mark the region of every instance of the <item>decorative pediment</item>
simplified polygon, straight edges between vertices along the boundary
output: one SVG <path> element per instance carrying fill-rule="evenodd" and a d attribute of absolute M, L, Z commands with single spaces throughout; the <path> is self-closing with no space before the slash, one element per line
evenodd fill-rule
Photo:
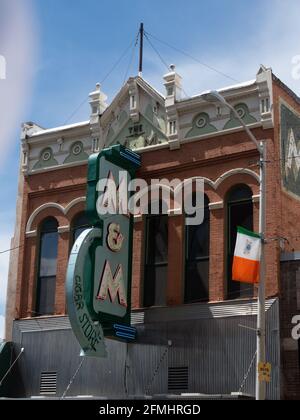
<path fill-rule="evenodd" d="M 161 144 L 168 142 L 166 130 L 167 125 L 166 120 L 166 114 L 164 104 L 164 98 L 144 81 L 140 78 L 130 78 L 126 86 L 126 90 L 124 86 L 112 103 L 107 109 L 101 118 L 101 123 L 104 127 L 104 146 L 108 147 L 114 144 L 121 144 L 132 149 L 138 149 Z"/>
<path fill-rule="evenodd" d="M 160 127 L 166 125 L 158 117 L 154 122 L 150 122 L 147 118 L 140 114 L 139 117 L 139 122 L 134 122 L 129 118 L 124 126 L 118 131 L 113 125 L 109 128 L 105 144 L 105 147 L 108 147 L 114 144 L 121 144 L 132 149 L 137 149 L 160 144 L 167 142 L 167 136 L 163 132 Z M 116 124 L 116 125 L 118 129 L 118 124 Z"/>

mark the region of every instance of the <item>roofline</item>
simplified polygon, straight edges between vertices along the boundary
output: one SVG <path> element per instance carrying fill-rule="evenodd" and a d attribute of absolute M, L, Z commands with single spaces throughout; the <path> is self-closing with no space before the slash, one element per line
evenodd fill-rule
<path fill-rule="evenodd" d="M 217 92 L 222 93 L 224 92 L 225 93 L 232 91 L 236 91 L 255 86 L 256 82 L 256 79 L 252 79 L 252 80 L 240 83 L 235 85 L 231 85 L 227 87 L 219 88 L 221 89 L 216 89 Z M 183 102 L 187 102 L 191 100 L 198 99 L 200 99 L 203 95 L 204 94 L 210 92 L 208 91 L 204 91 L 199 94 L 186 98 L 179 100 L 178 102 L 182 103 Z"/>
<path fill-rule="evenodd" d="M 66 131 L 78 128 L 84 127 L 89 125 L 90 121 L 88 120 L 86 121 L 80 122 L 68 125 L 61 126 L 55 127 L 48 129 L 37 131 L 30 135 L 28 135 L 28 138 L 33 138 L 50 134 L 60 133 Z"/>
<path fill-rule="evenodd" d="M 275 83 L 276 83 L 290 96 L 300 105 L 300 97 L 280 79 L 272 72 L 272 78 Z"/>

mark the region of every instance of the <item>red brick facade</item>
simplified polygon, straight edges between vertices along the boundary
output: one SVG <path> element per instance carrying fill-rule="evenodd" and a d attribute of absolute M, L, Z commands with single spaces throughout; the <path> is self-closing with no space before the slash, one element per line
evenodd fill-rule
<path fill-rule="evenodd" d="M 38 233 L 40 222 L 48 216 L 55 216 L 60 227 L 70 226 L 75 215 L 84 209 L 84 203 L 80 202 L 64 214 L 56 208 L 46 208 L 37 215 L 33 222 L 31 229 L 37 231 L 37 236 L 25 237 L 26 222 L 33 211 L 45 203 L 58 203 L 65 207 L 76 198 L 85 196 L 87 165 L 72 167 L 24 177 L 24 190 L 22 212 L 21 237 L 23 241 L 19 259 L 16 304 L 16 318 L 34 316 L 35 288 L 36 280 L 37 254 L 39 239 Z M 183 144 L 179 150 L 172 151 L 168 149 L 142 153 L 142 168 L 137 176 L 147 179 L 153 178 L 190 178 L 194 176 L 202 176 L 214 181 L 229 171 L 236 168 L 244 168 L 258 173 L 257 161 L 258 153 L 244 131 L 227 135 L 221 135 L 202 141 Z M 297 241 L 293 239 L 295 235 L 295 221 L 300 211 L 300 202 L 283 192 L 281 186 L 279 130 L 279 101 L 280 97 L 300 112 L 300 105 L 284 90 L 275 81 L 274 86 L 275 128 L 267 130 L 256 128 L 254 134 L 258 140 L 267 140 L 267 237 L 271 238 L 286 237 L 290 238 L 286 251 L 297 249 Z M 226 299 L 225 253 L 224 242 L 226 219 L 226 195 L 232 186 L 243 183 L 250 187 L 255 197 L 259 194 L 258 182 L 251 174 L 237 173 L 225 179 L 216 189 L 207 184 L 206 191 L 210 203 L 224 202 L 223 208 L 211 209 L 210 234 L 210 270 L 209 291 L 210 301 L 221 301 Z M 184 276 L 184 221 L 182 216 L 169 216 L 169 257 L 167 291 L 167 305 L 183 304 Z M 144 232 L 143 220 L 135 223 L 134 244 L 133 289 L 132 299 L 134 308 L 141 307 L 141 298 L 143 283 L 143 254 Z M 58 315 L 66 313 L 64 284 L 70 244 L 70 233 L 64 232 L 59 235 L 55 313 Z M 266 251 L 267 275 L 267 297 L 276 296 L 280 293 L 279 270 L 279 241 L 274 240 L 268 243 Z M 258 231 L 258 217 L 259 203 L 254 201 L 254 228 Z"/>
<path fill-rule="evenodd" d="M 75 215 L 84 209 L 84 203 L 80 202 L 64 214 L 58 209 L 50 207 L 43 210 L 36 216 L 30 229 L 38 233 L 33 237 L 25 237 L 26 222 L 33 211 L 45 203 L 58 203 L 65 207 L 76 198 L 85 196 L 86 164 L 72 168 L 62 169 L 23 178 L 25 183 L 21 228 L 24 245 L 20 251 L 16 308 L 16 317 L 34 316 L 36 273 L 39 238 L 38 230 L 42 220 L 49 216 L 55 217 L 60 227 L 70 226 Z M 245 168 L 257 172 L 256 162 L 258 158 L 257 152 L 245 134 L 241 132 L 227 136 L 219 136 L 202 143 L 194 142 L 183 146 L 177 152 L 164 149 L 159 152 L 147 152 L 142 155 L 142 168 L 138 176 L 148 179 L 153 178 L 177 178 L 184 179 L 196 176 L 202 176 L 214 181 L 233 168 Z M 225 268 L 225 253 L 223 236 L 225 232 L 226 193 L 235 185 L 243 183 L 250 187 L 254 196 L 259 194 L 258 182 L 252 175 L 237 173 L 225 179 L 216 190 L 210 186 L 205 189 L 210 203 L 224 202 L 223 209 L 211 209 L 210 236 L 210 284 L 209 289 L 210 301 L 220 301 L 226 299 Z M 169 262 L 167 288 L 167 305 L 183 304 L 184 276 L 184 220 L 182 216 L 169 216 Z M 133 288 L 132 300 L 134 308 L 141 307 L 141 293 L 143 285 L 143 254 L 144 232 L 143 220 L 135 223 L 134 241 Z M 64 232 L 59 235 L 55 312 L 58 315 L 66 313 L 64 284 L 70 244 L 70 232 Z M 268 246 L 267 257 L 268 276 L 267 287 L 268 297 L 278 294 L 278 277 L 274 271 L 274 262 L 277 258 L 278 250 L 276 241 Z M 270 187 L 268 191 L 268 234 L 274 237 L 277 227 L 273 215 L 277 207 L 272 208 L 273 190 L 271 186 L 273 177 L 271 172 L 268 177 Z M 260 139 L 268 138 L 268 149 L 273 150 L 272 130 L 255 129 L 255 135 Z M 258 204 L 254 202 L 254 227 L 258 230 Z"/>
<path fill-rule="evenodd" d="M 142 153 L 142 166 L 137 176 L 146 180 L 166 178 L 170 180 L 176 178 L 182 180 L 194 177 L 203 177 L 209 181 L 204 185 L 210 206 L 209 302 L 215 302 L 227 300 L 226 265 L 227 196 L 231 188 L 242 183 L 249 186 L 253 195 L 253 208 L 254 230 L 259 231 L 259 211 L 258 152 L 244 131 L 234 130 L 229 134 L 219 133 L 204 140 L 183 142 L 178 150 L 172 150 L 167 147 Z M 55 302 L 55 315 L 66 315 L 65 290 L 65 281 L 68 259 L 72 238 L 71 228 L 74 217 L 84 210 L 85 206 L 84 200 L 75 200 L 86 196 L 86 186 L 87 164 L 75 166 L 24 176 L 24 187 L 21 214 L 21 246 L 19 252 L 15 307 L 15 318 L 35 317 L 36 290 L 39 244 L 40 238 L 39 231 L 42 220 L 50 216 L 56 217 L 59 229 Z M 253 128 L 253 133 L 258 140 L 264 140 L 267 146 L 266 205 L 266 293 L 267 297 L 279 297 L 282 301 L 281 310 L 287 311 L 288 316 L 281 316 L 281 334 L 283 338 L 289 338 L 291 309 L 290 302 L 294 300 L 295 287 L 286 288 L 286 278 L 280 271 L 280 252 L 292 252 L 300 250 L 300 226 L 297 222 L 300 214 L 300 201 L 285 192 L 282 187 L 280 136 L 280 101 L 283 100 L 300 114 L 300 102 L 274 76 L 273 85 L 273 96 L 274 128 Z M 170 214 L 168 221 L 168 270 L 166 294 L 167 306 L 183 305 L 184 301 L 185 241 L 185 226 L 184 217 Z M 136 309 L 142 307 L 144 267 L 145 220 L 137 218 L 134 225 L 132 294 L 132 306 Z M 297 358 L 295 350 L 290 363 L 289 354 L 282 350 L 282 363 L 285 370 L 285 379 L 290 385 L 284 396 L 299 397 L 299 375 L 295 374 Z M 33 219 L 28 232 L 28 220 L 35 211 L 46 204 Z M 48 203 L 55 203 L 58 207 Z"/>

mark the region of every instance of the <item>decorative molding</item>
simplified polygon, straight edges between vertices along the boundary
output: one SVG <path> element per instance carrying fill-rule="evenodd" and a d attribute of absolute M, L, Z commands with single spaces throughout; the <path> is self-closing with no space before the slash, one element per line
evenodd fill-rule
<path fill-rule="evenodd" d="M 68 225 L 64 226 L 58 227 L 58 233 L 60 234 L 64 233 L 68 233 L 70 230 L 70 225 Z"/>
<path fill-rule="evenodd" d="M 30 176 L 31 175 L 39 174 L 47 172 L 55 171 L 60 170 L 64 170 L 68 168 L 80 166 L 85 165 L 87 165 L 88 161 L 87 160 L 85 161 L 74 162 L 66 164 L 61 164 L 59 165 L 46 168 L 32 170 L 28 171 L 28 175 Z"/>
<path fill-rule="evenodd" d="M 296 252 L 286 253 L 281 253 L 280 261 L 283 262 L 296 261 L 300 261 L 300 252 L 294 251 Z"/>
<path fill-rule="evenodd" d="M 219 202 L 209 203 L 209 210 L 216 210 L 223 209 L 224 207 L 224 202 L 222 201 Z"/>
<path fill-rule="evenodd" d="M 220 136 L 223 136 L 240 132 L 245 132 L 244 128 L 241 125 L 240 127 L 236 127 L 227 129 L 220 130 L 213 133 L 206 134 L 193 137 L 185 138 L 181 139 L 181 143 L 183 144 L 198 141 L 203 139 L 208 139 Z M 262 123 L 261 122 L 257 122 L 255 123 L 249 124 L 247 125 L 250 130 L 257 128 L 261 128 L 262 127 Z"/>
<path fill-rule="evenodd" d="M 142 222 L 143 218 L 143 215 L 141 214 L 137 214 L 139 215 L 134 215 L 134 223 Z"/>
<path fill-rule="evenodd" d="M 31 232 L 33 222 L 39 213 L 46 209 L 50 208 L 54 208 L 60 211 L 62 214 L 67 215 L 71 208 L 81 202 L 85 202 L 86 201 L 86 197 L 78 197 L 70 202 L 65 208 L 61 205 L 57 203 L 49 202 L 51 203 L 45 203 L 40 206 L 36 209 L 33 212 L 30 216 L 27 222 L 26 229 L 26 235 Z"/>
<path fill-rule="evenodd" d="M 252 198 L 252 202 L 255 203 L 259 203 L 260 201 L 260 195 L 259 194 L 257 195 L 253 195 Z"/>
<path fill-rule="evenodd" d="M 26 231 L 25 236 L 27 238 L 36 237 L 37 235 L 37 230 L 32 230 L 34 231 Z"/>
<path fill-rule="evenodd" d="M 66 212 L 63 214 L 67 214 L 70 210 L 73 207 L 78 204 L 82 202 L 85 202 L 86 201 L 86 197 L 79 197 L 75 199 L 70 202 L 65 208 L 64 212 Z"/>
<path fill-rule="evenodd" d="M 181 216 L 182 214 L 182 209 L 180 208 L 177 208 L 173 209 L 169 209 L 168 212 L 168 216 Z"/>
<path fill-rule="evenodd" d="M 178 137 L 174 139 L 175 140 L 171 139 L 169 140 L 169 144 L 170 150 L 176 150 L 180 149 L 180 141 Z"/>
<path fill-rule="evenodd" d="M 196 179 L 200 178 L 204 179 L 204 182 L 210 186 L 215 190 L 217 190 L 220 185 L 228 178 L 232 176 L 237 175 L 244 174 L 249 175 L 252 177 L 259 183 L 259 175 L 255 172 L 249 169 L 245 168 L 237 168 L 230 170 L 221 175 L 216 181 L 213 181 L 208 178 L 204 177 L 193 177 L 189 179 L 193 180 L 197 180 Z"/>

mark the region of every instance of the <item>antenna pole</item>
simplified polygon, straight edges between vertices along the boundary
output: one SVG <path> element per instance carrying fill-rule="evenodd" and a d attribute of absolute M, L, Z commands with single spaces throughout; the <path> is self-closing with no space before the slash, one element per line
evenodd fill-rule
<path fill-rule="evenodd" d="M 143 65 L 143 49 L 144 31 L 144 25 L 142 22 L 140 25 L 140 42 L 139 59 L 139 71 L 138 75 L 141 77 L 142 77 Z"/>

